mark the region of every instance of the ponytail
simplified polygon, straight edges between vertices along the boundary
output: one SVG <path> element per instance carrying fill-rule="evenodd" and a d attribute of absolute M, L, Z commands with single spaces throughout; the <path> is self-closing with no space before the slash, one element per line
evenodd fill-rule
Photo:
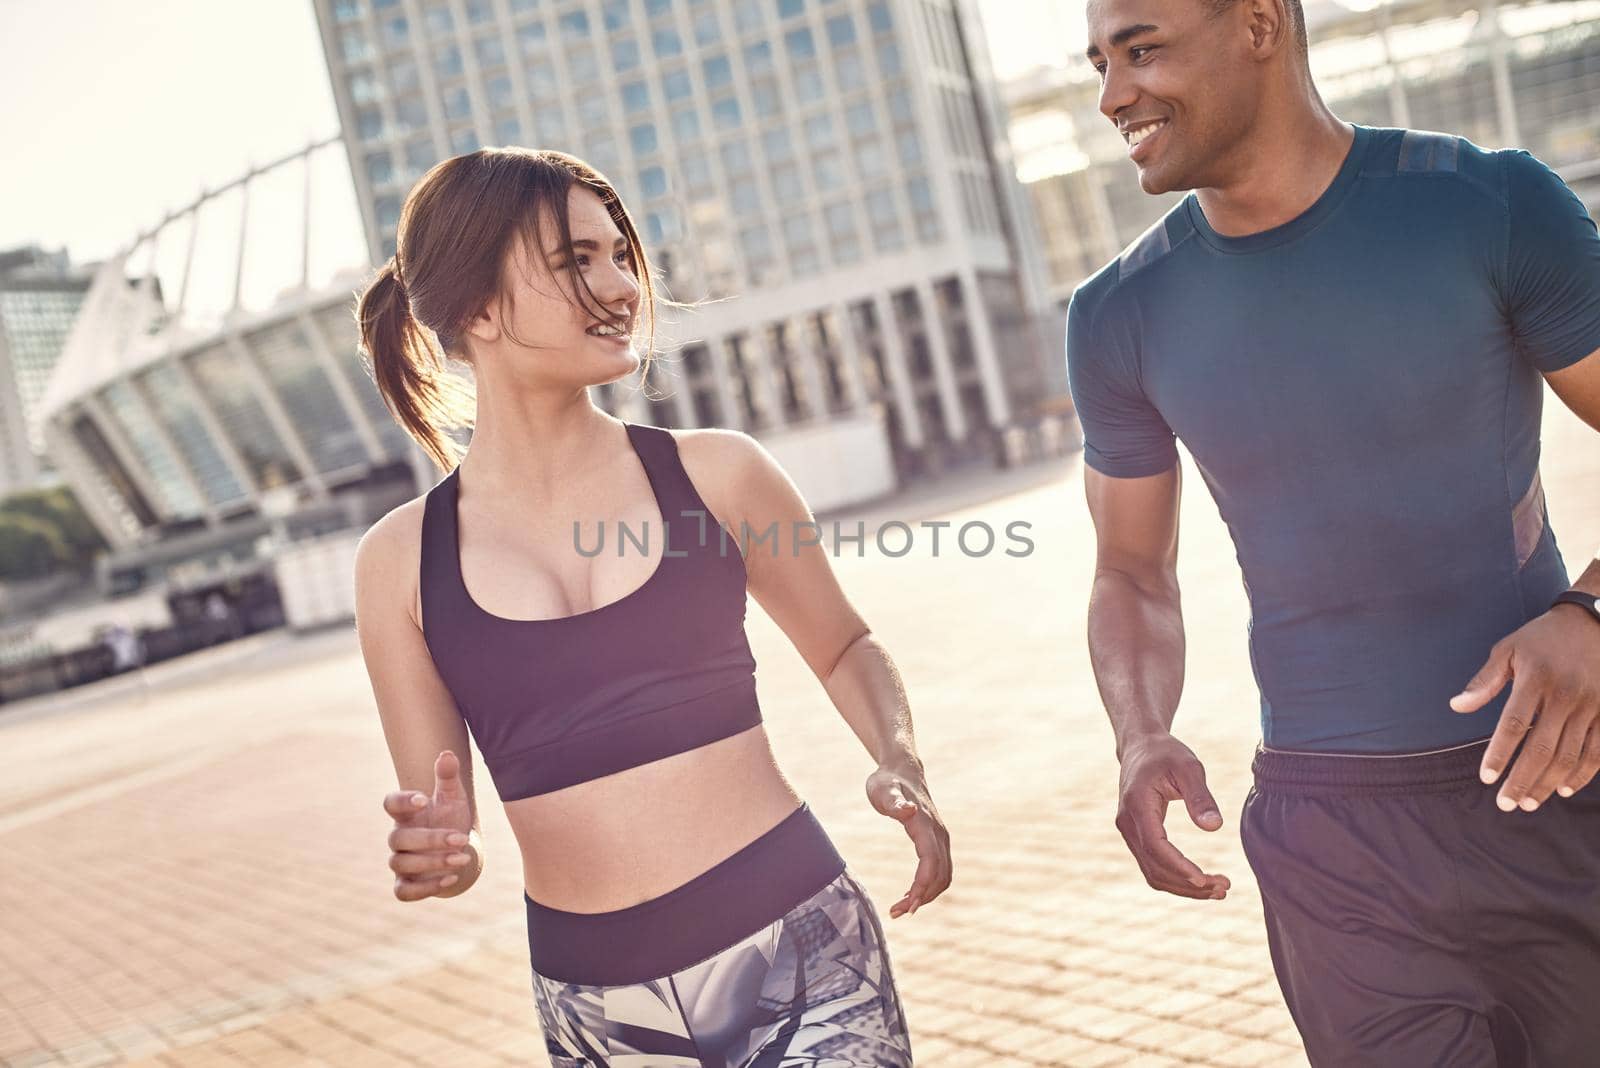
<path fill-rule="evenodd" d="M 374 380 L 389 410 L 412 438 L 417 441 L 441 471 L 447 472 L 456 467 L 465 450 L 447 433 L 447 429 L 473 425 L 475 406 L 473 389 L 448 370 L 443 352 L 428 340 L 425 329 L 414 319 L 395 257 L 390 259 L 360 297 L 356 314 L 360 329 L 361 349 L 371 363 Z"/>

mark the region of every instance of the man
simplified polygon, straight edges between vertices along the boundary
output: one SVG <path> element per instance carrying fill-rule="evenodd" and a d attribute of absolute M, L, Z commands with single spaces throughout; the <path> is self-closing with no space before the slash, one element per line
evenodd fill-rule
<path fill-rule="evenodd" d="M 1181 799 L 1200 828 L 1223 824 L 1197 757 L 1170 732 L 1185 670 L 1176 562 L 1180 482 L 1175 437 L 1184 441 L 1231 531 L 1251 603 L 1252 661 L 1264 729 L 1240 829 L 1260 886 L 1273 965 L 1313 1065 L 1600 1065 L 1600 618 L 1594 600 L 1569 589 L 1568 572 L 1549 527 L 1537 468 L 1543 383 L 1588 423 L 1600 428 L 1600 237 L 1577 198 L 1541 163 L 1522 151 L 1487 151 L 1459 137 L 1349 125 L 1320 100 L 1309 71 L 1298 0 L 1090 0 L 1090 60 L 1103 77 L 1100 108 L 1124 135 L 1146 192 L 1195 191 L 1078 290 L 1069 309 L 1067 364 L 1085 438 L 1086 494 L 1097 534 L 1098 560 L 1089 613 L 1090 656 L 1115 732 L 1121 769 L 1118 827 L 1152 888 L 1195 899 L 1222 899 L 1230 884 L 1185 858 L 1162 829 L 1168 802 Z M 1600 595 L 1600 560 L 1588 561 L 1572 590 Z"/>

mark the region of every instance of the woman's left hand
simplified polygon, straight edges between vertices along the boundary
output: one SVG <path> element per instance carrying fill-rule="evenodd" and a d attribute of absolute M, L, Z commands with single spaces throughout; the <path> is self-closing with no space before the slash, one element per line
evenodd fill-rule
<path fill-rule="evenodd" d="M 872 773 L 865 784 L 868 798 L 878 811 L 899 821 L 914 844 L 918 860 L 916 873 L 909 892 L 890 908 L 889 915 L 894 918 L 910 913 L 938 896 L 950 885 L 952 873 L 948 832 L 933 805 L 921 772 L 882 766 Z"/>

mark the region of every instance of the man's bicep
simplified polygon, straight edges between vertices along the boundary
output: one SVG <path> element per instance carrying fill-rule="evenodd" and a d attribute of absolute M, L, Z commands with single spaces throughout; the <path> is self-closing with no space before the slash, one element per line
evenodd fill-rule
<path fill-rule="evenodd" d="M 1101 473 L 1120 478 L 1135 478 L 1157 474 L 1170 468 L 1177 460 L 1175 435 L 1158 409 L 1145 393 L 1123 330 L 1091 327 L 1088 316 L 1074 308 L 1069 311 L 1067 356 L 1068 384 L 1083 436 L 1085 464 Z"/>
<path fill-rule="evenodd" d="M 1580 199 L 1556 173 L 1523 150 L 1506 151 L 1510 223 L 1503 297 L 1519 350 L 1543 373 L 1549 376 L 1584 361 L 1600 347 L 1600 234 Z"/>
<path fill-rule="evenodd" d="M 1545 377 L 1552 389 L 1566 406 L 1592 427 L 1600 432 L 1600 348 L 1575 363 L 1558 371 L 1547 373 Z"/>
<path fill-rule="evenodd" d="M 1143 586 L 1166 585 L 1175 579 L 1179 529 L 1179 509 L 1181 497 L 1181 469 L 1177 463 L 1157 474 L 1130 478 L 1112 477 L 1090 467 L 1085 467 L 1085 491 L 1096 534 L 1097 570 L 1114 570 L 1125 574 Z"/>

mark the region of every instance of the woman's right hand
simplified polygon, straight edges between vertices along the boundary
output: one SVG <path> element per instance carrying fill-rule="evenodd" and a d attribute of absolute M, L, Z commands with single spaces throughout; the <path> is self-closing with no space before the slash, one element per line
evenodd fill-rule
<path fill-rule="evenodd" d="M 436 895 L 458 883 L 463 872 L 470 871 L 475 879 L 478 868 L 476 851 L 471 842 L 472 816 L 470 803 L 459 775 L 459 761 L 451 750 L 442 750 L 436 759 L 433 796 L 412 790 L 391 791 L 383 800 L 383 808 L 395 821 L 388 837 L 391 853 L 388 866 L 396 873 L 393 893 L 400 901 L 413 901 Z"/>

